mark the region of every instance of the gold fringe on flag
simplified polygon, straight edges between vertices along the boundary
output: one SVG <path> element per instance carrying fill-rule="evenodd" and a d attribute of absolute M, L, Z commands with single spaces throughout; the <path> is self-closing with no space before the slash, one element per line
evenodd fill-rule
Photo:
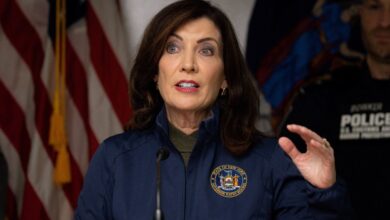
<path fill-rule="evenodd" d="M 66 0 L 56 0 L 56 22 L 55 45 L 55 88 L 53 100 L 53 112 L 50 119 L 50 125 L 49 142 L 57 152 L 57 156 L 53 178 L 56 184 L 60 185 L 71 182 L 71 178 L 69 154 L 67 148 L 67 139 L 65 127 L 65 116 L 66 74 Z"/>

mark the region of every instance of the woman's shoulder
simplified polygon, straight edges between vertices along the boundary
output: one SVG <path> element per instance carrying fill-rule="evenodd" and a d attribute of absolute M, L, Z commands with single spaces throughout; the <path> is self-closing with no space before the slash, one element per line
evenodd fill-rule
<path fill-rule="evenodd" d="M 143 160 L 138 158 L 144 158 L 149 155 L 155 155 L 155 147 L 158 140 L 154 137 L 153 132 L 147 130 L 143 131 L 126 131 L 122 133 L 111 136 L 106 139 L 101 143 L 96 151 L 93 156 L 88 169 L 91 176 L 100 175 L 100 173 L 104 173 L 104 175 L 112 175 L 118 164 L 123 164 L 121 163 L 130 159 L 137 159 L 138 161 Z"/>
<path fill-rule="evenodd" d="M 282 166 L 282 164 L 288 164 L 292 161 L 290 159 L 280 146 L 276 137 L 264 137 L 254 142 L 254 144 L 251 153 L 255 155 L 260 160 L 266 161 L 272 166 Z"/>
<path fill-rule="evenodd" d="M 275 152 L 278 148 L 278 146 L 277 139 L 274 137 L 258 137 L 253 143 L 253 147 L 252 145 L 251 153 L 258 156 L 266 159 L 270 159 L 271 157 Z"/>
<path fill-rule="evenodd" d="M 97 152 L 102 151 L 100 152 L 104 154 L 109 157 L 114 158 L 129 151 L 133 151 L 137 149 L 142 146 L 146 146 L 152 140 L 154 140 L 154 133 L 150 130 L 139 131 L 135 130 L 129 130 L 109 137 L 104 140 L 100 145 Z"/>

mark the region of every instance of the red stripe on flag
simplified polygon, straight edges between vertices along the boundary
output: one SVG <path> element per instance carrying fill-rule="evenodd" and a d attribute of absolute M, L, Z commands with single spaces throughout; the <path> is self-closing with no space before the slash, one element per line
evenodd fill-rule
<path fill-rule="evenodd" d="M 39 198 L 35 193 L 33 188 L 30 183 L 27 179 L 27 176 L 24 191 L 24 196 L 23 203 L 22 207 L 21 220 L 29 220 L 33 219 L 40 220 L 49 220 L 49 218 L 46 211 Z"/>
<path fill-rule="evenodd" d="M 127 81 L 124 71 L 121 67 L 111 47 L 104 31 L 101 26 L 92 6 L 87 1 L 87 29 L 90 45 L 90 53 L 92 62 L 96 70 L 96 72 L 104 88 L 120 121 L 124 125 L 128 121 L 130 113 L 130 104 L 128 98 L 123 95 L 128 94 Z"/>
<path fill-rule="evenodd" d="M 15 196 L 9 186 L 7 188 L 7 198 L 5 214 L 7 219 L 18 220 L 19 220 L 18 212 L 17 208 L 17 204 L 16 201 Z"/>

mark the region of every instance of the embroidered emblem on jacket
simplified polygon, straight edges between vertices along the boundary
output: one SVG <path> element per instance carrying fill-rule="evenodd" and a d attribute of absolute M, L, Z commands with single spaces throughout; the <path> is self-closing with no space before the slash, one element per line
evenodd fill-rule
<path fill-rule="evenodd" d="M 218 194 L 224 197 L 228 198 L 232 198 L 237 196 L 241 194 L 245 189 L 247 185 L 247 175 L 243 169 L 239 167 L 231 165 L 222 165 L 215 168 L 212 173 L 210 177 L 210 183 L 214 191 Z"/>

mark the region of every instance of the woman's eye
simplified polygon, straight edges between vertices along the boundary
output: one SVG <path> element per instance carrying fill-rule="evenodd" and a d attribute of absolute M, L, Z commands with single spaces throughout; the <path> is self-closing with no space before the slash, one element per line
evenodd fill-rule
<path fill-rule="evenodd" d="M 200 50 L 200 52 L 201 54 L 206 56 L 210 56 L 214 55 L 214 48 L 204 48 Z"/>
<path fill-rule="evenodd" d="M 167 53 L 173 54 L 178 52 L 179 50 L 179 48 L 176 44 L 170 43 L 168 45 L 167 43 L 166 49 Z"/>

